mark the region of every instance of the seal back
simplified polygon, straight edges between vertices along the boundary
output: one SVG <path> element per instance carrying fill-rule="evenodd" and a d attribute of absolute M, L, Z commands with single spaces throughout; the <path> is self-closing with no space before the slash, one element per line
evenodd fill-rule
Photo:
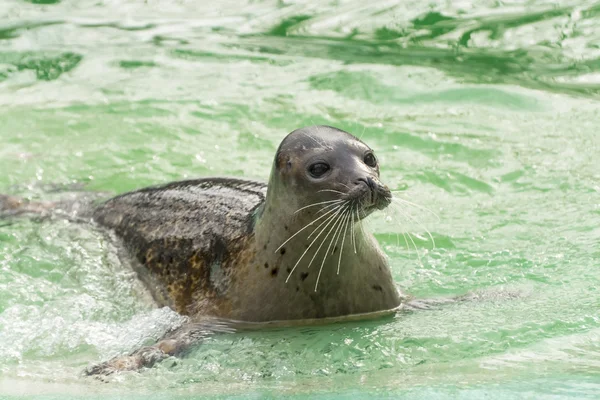
<path fill-rule="evenodd" d="M 254 227 L 254 215 L 259 206 L 264 203 L 267 186 L 263 183 L 238 179 L 211 178 L 175 182 L 130 192 L 111 199 L 97 207 L 93 215 L 94 220 L 102 226 L 112 229 L 143 268 L 136 268 L 139 276 L 145 282 L 157 303 L 162 306 L 170 306 L 185 316 L 199 311 L 212 313 L 203 304 L 215 309 L 222 308 L 221 302 L 226 301 L 225 293 L 231 272 L 230 258 L 238 252 L 244 241 L 252 232 Z"/>

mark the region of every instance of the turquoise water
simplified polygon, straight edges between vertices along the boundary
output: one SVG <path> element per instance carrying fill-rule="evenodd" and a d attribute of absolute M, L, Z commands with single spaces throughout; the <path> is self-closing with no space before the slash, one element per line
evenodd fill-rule
<path fill-rule="evenodd" d="M 436 213 L 414 208 L 371 216 L 369 226 L 389 256 L 395 279 L 408 293 L 424 298 L 478 293 L 478 299 L 431 310 L 399 314 L 391 320 L 214 336 L 184 359 L 167 361 L 149 371 L 112 376 L 107 384 L 81 376 L 84 367 L 151 342 L 182 319 L 169 309 L 154 309 L 144 300 L 134 274 L 119 262 L 115 251 L 101 231 L 59 220 L 0 221 L 0 396 L 62 398 L 197 398 L 202 396 L 253 398 L 285 395 L 300 398 L 500 398 L 597 398 L 600 391 L 600 145 L 600 2 L 403 1 L 265 2 L 219 2 L 219 6 L 181 0 L 2 0 L 0 8 L 0 191 L 40 199 L 54 199 L 86 192 L 107 192 L 107 196 L 147 185 L 199 176 L 238 176 L 266 180 L 276 147 L 285 134 L 300 126 L 324 123 L 351 131 L 376 149 L 382 168 L 382 179 L 402 197 Z M 401 235 L 406 232 L 413 233 L 414 245 Z M 434 249 L 425 229 L 436 239 Z M 404 217 L 408 211 L 419 223 Z"/>

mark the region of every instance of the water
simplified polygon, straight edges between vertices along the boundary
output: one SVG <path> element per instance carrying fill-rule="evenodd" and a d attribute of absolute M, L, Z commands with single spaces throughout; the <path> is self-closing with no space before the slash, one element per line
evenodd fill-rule
<path fill-rule="evenodd" d="M 421 224 L 407 223 L 402 227 L 382 213 L 368 223 L 390 258 L 395 278 L 406 291 L 423 298 L 479 293 L 482 298 L 429 311 L 401 314 L 391 320 L 218 336 L 211 338 L 185 359 L 168 361 L 146 372 L 112 377 L 108 385 L 80 375 L 85 366 L 152 341 L 181 320 L 174 312 L 148 307 L 132 272 L 120 264 L 109 241 L 98 230 L 64 221 L 18 220 L 0 223 L 0 396 L 58 398 L 180 398 L 208 396 L 251 398 L 286 395 L 298 398 L 466 398 L 597 398 L 600 390 L 600 188 L 598 123 L 600 119 L 600 2 L 407 1 L 261 2 L 204 2 L 160 0 L 2 0 L 0 10 L 0 191 L 41 199 L 55 199 L 75 191 L 119 193 L 146 185 L 199 176 L 238 176 L 266 180 L 277 144 L 287 132 L 301 126 L 324 123 L 351 131 L 375 148 L 381 162 L 383 180 L 410 200 L 437 213 L 415 212 Z M 414 246 L 399 236 L 404 231 L 414 232 Z M 437 244 L 434 250 L 424 229 L 430 230 Z"/>

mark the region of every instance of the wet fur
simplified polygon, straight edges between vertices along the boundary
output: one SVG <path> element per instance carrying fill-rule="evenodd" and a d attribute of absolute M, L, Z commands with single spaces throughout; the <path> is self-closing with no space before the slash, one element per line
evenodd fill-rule
<path fill-rule="evenodd" d="M 218 178 L 183 181 L 139 190 L 116 197 L 99 206 L 92 216 L 97 223 L 115 231 L 130 252 L 144 268 L 137 270 L 138 274 L 148 287 L 157 303 L 162 306 L 169 306 L 183 315 L 199 314 L 206 315 L 215 315 L 225 308 L 228 300 L 225 291 L 234 266 L 233 262 L 253 229 L 253 213 L 265 201 L 266 185 L 262 183 L 233 179 Z"/>

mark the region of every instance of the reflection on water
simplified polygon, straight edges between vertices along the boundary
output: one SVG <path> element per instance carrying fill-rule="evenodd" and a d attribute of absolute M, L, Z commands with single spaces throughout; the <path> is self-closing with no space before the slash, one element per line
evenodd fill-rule
<path fill-rule="evenodd" d="M 150 371 L 113 377 L 107 386 L 79 375 L 90 364 L 148 343 L 182 320 L 169 309 L 156 310 L 145 301 L 133 272 L 121 263 L 105 235 L 86 226 L 60 221 L 0 220 L 0 394 L 157 396 L 225 394 L 256 397 L 271 394 L 367 396 L 390 390 L 407 397 L 515 398 L 522 393 L 552 398 L 593 397 L 598 391 L 599 296 L 600 176 L 597 170 L 600 73 L 600 3 L 578 1 L 496 2 L 482 1 L 424 2 L 411 1 L 247 2 L 136 1 L 88 0 L 3 0 L 0 9 L 0 190 L 37 199 L 55 199 L 80 190 L 117 193 L 146 185 L 195 176 L 230 175 L 266 180 L 276 147 L 286 133 L 300 126 L 323 123 L 351 131 L 375 148 L 382 165 L 383 179 L 403 197 L 436 213 L 417 212 L 419 222 L 394 223 L 399 215 L 374 215 L 369 225 L 390 258 L 396 280 L 405 290 L 420 297 L 452 296 L 477 291 L 481 299 L 423 312 L 401 313 L 393 321 L 353 323 L 214 336 L 183 360 L 165 362 Z M 403 241 L 404 231 L 414 232 L 413 243 Z M 424 228 L 430 231 L 437 245 L 433 249 Z"/>

